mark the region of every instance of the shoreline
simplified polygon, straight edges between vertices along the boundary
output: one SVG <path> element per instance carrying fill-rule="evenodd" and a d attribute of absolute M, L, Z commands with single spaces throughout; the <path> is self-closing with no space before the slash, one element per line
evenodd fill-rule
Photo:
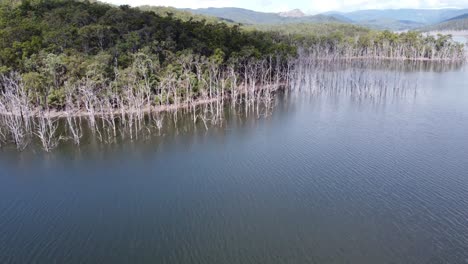
<path fill-rule="evenodd" d="M 139 110 L 129 110 L 127 109 L 123 111 L 125 115 L 126 114 L 145 113 L 145 114 L 152 113 L 169 112 L 208 104 L 213 103 L 217 101 L 221 101 L 221 99 L 216 98 L 212 99 L 208 99 L 196 100 L 191 103 L 184 102 L 186 103 L 168 105 L 152 106 L 146 106 Z M 92 115 L 92 114 L 83 109 L 75 109 L 69 113 L 65 110 L 60 110 L 52 109 L 44 111 L 36 107 L 28 116 L 30 118 L 35 118 L 40 117 L 42 113 L 46 114 L 46 117 L 51 118 L 64 118 L 71 117 L 75 118 L 82 117 L 88 117 Z M 95 117 L 108 116 L 112 114 L 119 117 L 122 113 L 122 109 L 114 109 L 111 113 L 111 111 L 104 112 L 96 111 L 94 115 Z M 24 116 L 19 113 L 3 112 L 0 112 L 0 116 Z"/>
<path fill-rule="evenodd" d="M 168 112 L 172 112 L 176 111 L 209 104 L 217 102 L 221 102 L 232 101 L 232 97 L 230 93 L 222 97 L 207 99 L 197 99 L 191 102 L 185 102 L 177 104 L 153 106 L 145 105 L 142 109 L 136 110 L 124 109 L 123 113 L 126 115 L 131 114 L 143 113 L 144 114 Z M 65 118 L 69 117 L 76 118 L 93 116 L 92 114 L 83 109 L 75 109 L 71 111 L 71 114 L 65 110 L 55 110 L 57 109 L 42 110 L 39 108 L 34 108 L 27 117 L 32 118 L 36 118 L 41 117 L 42 114 L 45 114 L 47 118 Z M 109 115 L 120 116 L 122 115 L 122 109 L 115 108 L 111 111 L 101 112 L 103 111 L 95 111 L 94 117 L 108 117 Z M 0 116 L 12 116 L 23 117 L 22 113 L 16 113 L 0 111 Z M 269 90 L 273 93 L 277 92 L 279 90 L 285 89 L 287 83 L 281 82 L 276 89 Z M 238 96 L 242 96 L 246 93 L 243 89 L 242 92 L 238 93 Z M 223 106 L 227 104 L 224 103 Z"/>
<path fill-rule="evenodd" d="M 463 62 L 467 61 L 468 57 L 468 54 L 465 54 L 465 58 L 461 59 L 454 59 L 442 58 L 438 59 L 430 58 L 415 58 L 399 57 L 377 56 L 379 57 L 365 56 L 354 56 L 348 57 L 326 58 L 315 58 L 316 60 L 325 61 L 336 61 L 357 60 L 361 60 L 380 61 L 378 60 L 385 61 L 393 61 L 416 62 L 446 62 L 450 63 L 455 62 Z"/>
<path fill-rule="evenodd" d="M 232 101 L 232 94 L 225 94 L 227 95 L 216 98 L 195 99 L 194 101 L 175 104 L 150 106 L 146 105 L 142 108 L 137 110 L 123 109 L 115 108 L 111 110 L 107 108 L 107 111 L 103 112 L 97 109 L 94 114 L 92 114 L 82 108 L 70 111 L 53 109 L 43 110 L 38 107 L 32 109 L 26 117 L 33 118 L 37 118 L 44 115 L 48 118 L 65 118 L 70 117 L 74 118 L 83 117 L 88 117 L 92 115 L 95 117 L 108 117 L 109 115 L 120 116 L 123 114 L 135 114 L 140 113 L 147 114 L 151 113 L 172 112 L 217 102 L 218 101 Z M 395 57 L 373 57 L 365 56 L 343 57 L 328 58 L 324 57 L 320 58 L 314 58 L 314 60 L 331 62 L 336 61 L 358 61 L 362 60 L 375 61 L 387 61 L 410 62 L 433 62 L 456 63 L 465 63 L 468 59 L 468 50 L 465 58 L 461 60 L 445 59 L 417 58 Z M 18 116 L 23 117 L 23 113 L 16 113 L 0 111 L 0 116 Z M 284 81 L 279 83 L 277 88 L 270 91 L 274 93 L 278 90 L 285 89 L 286 84 Z M 243 96 L 245 93 L 245 89 L 241 89 L 237 96 Z M 261 90 L 267 87 L 262 88 L 258 85 L 257 89 Z M 273 84 L 265 86 L 274 86 Z M 244 84 L 239 85 L 241 88 Z"/>

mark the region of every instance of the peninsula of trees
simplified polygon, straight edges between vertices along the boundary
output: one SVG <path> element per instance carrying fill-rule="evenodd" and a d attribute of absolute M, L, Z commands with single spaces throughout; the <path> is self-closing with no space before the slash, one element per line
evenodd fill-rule
<path fill-rule="evenodd" d="M 21 1 L 3 1 L 0 7 L 0 143 L 15 143 L 19 150 L 28 145 L 31 137 L 37 136 L 47 151 L 56 146 L 60 138 L 72 139 L 77 145 L 80 140 L 80 126 L 75 118 L 85 117 L 101 137 L 105 130 L 109 138 L 117 136 L 119 127 L 123 127 L 130 138 L 136 135 L 146 120 L 145 115 L 164 110 L 185 108 L 192 110 L 194 122 L 207 120 L 207 112 L 212 115 L 211 120 L 215 122 L 226 103 L 254 109 L 260 104 L 267 105 L 271 102 L 271 94 L 281 88 L 288 89 L 290 80 L 299 64 L 316 60 L 350 60 L 359 58 L 376 59 L 464 61 L 463 45 L 453 42 L 449 36 L 432 37 L 413 32 L 397 34 L 387 31 L 381 32 L 336 23 L 309 25 L 284 25 L 250 29 L 244 26 L 199 18 L 181 18 L 168 11 L 164 16 L 147 7 L 143 10 L 126 6 L 119 7 L 86 1 L 60 0 L 25 0 Z M 57 136 L 57 118 L 66 117 L 67 131 L 64 137 Z M 162 120 L 156 115 L 151 119 L 159 129 L 162 125 Z M 210 107 L 200 111 L 196 106 L 207 103 Z M 297 31 L 300 26 L 305 33 Z"/>

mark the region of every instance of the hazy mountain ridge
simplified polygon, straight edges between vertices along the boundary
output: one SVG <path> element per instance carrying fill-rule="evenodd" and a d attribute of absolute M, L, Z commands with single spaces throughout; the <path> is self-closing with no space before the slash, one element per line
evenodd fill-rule
<path fill-rule="evenodd" d="M 189 9 L 182 9 L 191 12 L 195 14 L 212 16 L 220 18 L 227 19 L 244 24 L 277 24 L 300 23 L 309 23 L 332 22 L 346 22 L 348 21 L 343 21 L 335 17 L 322 14 L 316 15 L 305 15 L 299 10 L 294 10 L 282 13 L 273 13 L 259 12 L 246 9 L 229 7 L 230 8 L 211 8 Z"/>
<path fill-rule="evenodd" d="M 333 11 L 315 15 L 307 15 L 298 9 L 277 13 L 260 12 L 241 8 L 201 8 L 199 9 L 182 9 L 194 14 L 215 17 L 226 20 L 249 25 L 259 25 L 301 23 L 323 23 L 334 22 L 355 24 L 375 29 L 382 30 L 386 29 L 395 31 L 414 30 L 438 24 L 453 19 L 459 16 L 463 16 L 468 14 L 468 9 L 403 9 L 363 10 L 348 12 L 339 12 Z"/>
<path fill-rule="evenodd" d="M 425 26 L 425 24 L 413 21 L 407 20 L 406 20 L 384 19 L 386 18 L 382 19 L 376 19 L 356 22 L 355 24 L 367 27 L 374 29 L 382 30 L 384 29 L 397 31 L 410 30 L 417 29 L 421 27 Z"/>
<path fill-rule="evenodd" d="M 468 19 L 468 13 L 465 13 L 465 14 L 458 16 L 454 17 L 444 21 L 445 22 L 453 21 L 455 20 Z"/>
<path fill-rule="evenodd" d="M 281 12 L 280 11 L 279 16 L 284 17 L 303 17 L 307 15 L 304 13 L 299 9 L 293 9 L 293 10 L 285 12 Z"/>
<path fill-rule="evenodd" d="M 466 14 L 459 15 L 445 20 L 439 23 L 434 24 L 423 27 L 419 30 L 424 31 L 464 31 L 468 30 L 468 13 L 464 13 Z"/>
<path fill-rule="evenodd" d="M 466 18 L 461 18 L 449 20 L 444 22 L 422 28 L 421 31 L 464 31 L 468 30 L 468 17 Z"/>
<path fill-rule="evenodd" d="M 357 24 L 377 29 L 402 30 L 412 30 L 430 26 L 453 18 L 468 13 L 468 9 L 387 9 L 379 10 L 376 9 L 372 10 L 361 10 L 349 12 L 337 12 L 335 11 L 323 13 L 326 15 L 345 17 Z"/>
<path fill-rule="evenodd" d="M 377 20 L 380 19 L 407 20 L 426 24 L 432 24 L 441 22 L 454 17 L 468 13 L 468 9 L 384 9 L 380 10 L 374 9 L 368 10 L 361 10 L 349 12 L 327 12 L 323 14 L 327 15 L 331 15 L 338 14 L 345 17 L 355 21 Z"/>

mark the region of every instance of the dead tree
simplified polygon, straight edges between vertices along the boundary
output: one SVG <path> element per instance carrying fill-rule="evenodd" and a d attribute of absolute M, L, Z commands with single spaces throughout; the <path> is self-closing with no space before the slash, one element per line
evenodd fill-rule
<path fill-rule="evenodd" d="M 158 133 L 160 137 L 161 134 L 161 130 L 163 126 L 164 117 L 159 114 L 160 113 L 156 113 L 152 115 L 152 118 L 155 124 L 157 129 L 158 129 Z"/>
<path fill-rule="evenodd" d="M 4 130 L 4 123 L 3 118 L 0 117 L 0 147 L 2 147 L 6 142 L 6 132 Z"/>
<path fill-rule="evenodd" d="M 86 78 L 83 84 L 82 82 L 79 88 L 79 91 L 81 95 L 81 100 L 84 106 L 87 113 L 87 117 L 89 122 L 89 126 L 93 132 L 95 132 L 96 126 L 96 105 L 97 97 L 94 91 L 94 87 L 95 85 L 93 81 L 89 78 Z"/>
<path fill-rule="evenodd" d="M 57 147 L 60 139 L 56 134 L 58 127 L 58 120 L 52 120 L 50 114 L 42 112 L 38 118 L 37 118 L 35 135 L 40 139 L 43 148 L 46 152 L 50 152 L 52 150 Z"/>
<path fill-rule="evenodd" d="M 4 76 L 1 78 L 3 87 L 3 90 L 0 95 L 0 109 L 6 129 L 16 145 L 18 150 L 22 151 L 29 144 L 29 136 L 31 132 L 31 127 L 30 122 L 32 114 L 29 105 L 28 96 L 19 76 L 17 73 L 13 73 L 8 77 Z"/>
<path fill-rule="evenodd" d="M 80 144 L 80 140 L 82 136 L 82 130 L 80 125 L 81 121 L 77 121 L 77 117 L 74 116 L 74 105 L 73 96 L 77 91 L 76 86 L 66 84 L 67 90 L 66 88 L 65 94 L 66 98 L 65 111 L 67 123 L 67 126 L 70 132 L 73 141 L 75 145 L 79 145 Z"/>

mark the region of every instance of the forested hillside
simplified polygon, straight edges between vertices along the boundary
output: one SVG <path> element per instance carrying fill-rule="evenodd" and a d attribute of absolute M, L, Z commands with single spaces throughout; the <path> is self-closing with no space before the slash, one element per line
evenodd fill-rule
<path fill-rule="evenodd" d="M 259 30 L 267 32 L 278 32 L 286 36 L 294 35 L 298 38 L 319 37 L 325 37 L 338 34 L 347 37 L 358 37 L 370 33 L 371 29 L 364 27 L 351 24 L 339 23 L 298 23 L 296 24 L 290 24 L 268 25 L 258 25 L 244 26 L 245 29 L 250 30 Z"/>
<path fill-rule="evenodd" d="M 468 30 L 468 13 L 446 20 L 441 23 L 426 27 L 423 28 L 423 31 L 446 31 L 455 30 L 457 31 Z"/>
<path fill-rule="evenodd" d="M 328 12 L 323 14 L 338 17 L 343 17 L 351 20 L 355 24 L 369 27 L 374 29 L 399 31 L 408 30 L 413 30 L 443 22 L 449 19 L 463 14 L 468 12 L 468 9 L 457 9 L 449 8 L 447 9 L 403 9 L 361 10 L 349 12 Z"/>
<path fill-rule="evenodd" d="M 266 33 L 241 31 L 236 25 L 231 27 L 221 23 L 214 24 L 203 21 L 183 21 L 171 16 L 160 16 L 152 12 L 147 12 L 126 6 L 114 7 L 104 4 L 59 0 L 47 1 L 26 1 L 18 7 L 12 7 L 8 5 L 2 5 L 0 11 L 0 27 L 1 31 L 0 54 L 0 61 L 4 72 L 8 67 L 25 71 L 34 60 L 40 60 L 41 53 L 52 53 L 58 55 L 84 57 L 89 59 L 96 55 L 109 57 L 111 61 L 119 67 L 126 67 L 132 63 L 131 54 L 143 49 L 157 56 L 162 64 L 172 57 L 174 53 L 186 50 L 204 56 L 212 56 L 217 48 L 224 54 L 222 59 L 227 60 L 243 51 L 245 53 L 247 49 L 259 54 L 273 53 L 279 48 L 272 36 Z"/>
<path fill-rule="evenodd" d="M 466 13 L 462 15 L 458 16 L 448 19 L 445 21 L 444 22 L 454 21 L 455 20 L 459 20 L 468 19 L 468 11 L 467 9 L 467 13 Z"/>
<path fill-rule="evenodd" d="M 223 99 L 230 94 L 233 99 L 242 95 L 251 101 L 257 98 L 255 94 L 271 94 L 271 90 L 276 89 L 283 78 L 288 59 L 296 55 L 296 48 L 279 40 L 279 34 L 255 31 L 245 31 L 236 26 L 230 26 L 224 23 L 211 23 L 192 19 L 182 20 L 170 15 L 158 15 L 152 11 L 145 11 L 127 6 L 118 7 L 85 1 L 53 0 L 25 0 L 20 3 L 7 1 L 0 4 L 0 144 L 5 137 L 14 142 L 20 150 L 27 145 L 32 135 L 39 135 L 45 149 L 50 150 L 58 141 L 52 139 L 57 128 L 50 111 L 54 111 L 67 116 L 68 128 L 76 143 L 80 138 L 75 116 L 85 115 L 89 118 L 90 126 L 97 129 L 96 117 L 107 120 L 107 125 L 112 124 L 115 137 L 115 115 L 120 112 L 120 122 L 128 124 L 130 138 L 137 119 L 140 125 L 147 111 L 157 107 L 161 110 L 171 107 L 194 107 L 201 102 L 211 102 L 215 99 L 218 111 Z M 257 81 L 261 81 L 265 84 L 255 89 Z M 249 85 L 247 89 L 240 86 L 241 82 Z M 33 117 L 41 117 L 39 124 Z"/>
<path fill-rule="evenodd" d="M 455 58 L 459 48 L 445 38 L 435 39 L 426 39 L 419 35 L 385 33 L 381 34 L 356 26 L 340 24 L 303 24 L 268 26 L 264 25 L 261 32 L 255 29 L 244 30 L 237 25 L 228 25 L 219 21 L 207 22 L 203 18 L 195 19 L 189 17 L 180 19 L 164 9 L 145 11 L 127 6 L 114 6 L 86 1 L 48 0 L 26 0 L 24 1 L 5 1 L 0 8 L 0 73 L 19 72 L 22 80 L 30 90 L 36 106 L 44 106 L 53 105 L 62 109 L 65 104 L 65 89 L 66 84 L 92 79 L 99 85 L 107 84 L 119 80 L 113 85 L 122 86 L 138 67 L 143 67 L 153 83 L 149 92 L 156 92 L 155 85 L 160 85 L 164 79 L 175 74 L 176 78 L 180 78 L 180 68 L 186 64 L 188 70 L 199 77 L 192 86 L 195 92 L 193 96 L 197 96 L 204 86 L 201 76 L 207 74 L 207 64 L 197 73 L 193 64 L 204 63 L 226 67 L 231 64 L 238 71 L 245 62 L 253 59 L 260 60 L 273 56 L 283 59 L 294 55 L 298 46 L 312 47 L 326 54 L 340 54 L 345 57 L 354 56 L 400 57 L 409 59 L 422 58 Z"/>
<path fill-rule="evenodd" d="M 348 18 L 354 21 L 363 21 L 378 20 L 387 19 L 403 21 L 413 21 L 418 23 L 427 24 L 432 24 L 441 22 L 446 20 L 463 14 L 468 12 L 468 9 L 456 9 L 451 8 L 447 9 L 383 9 L 365 10 L 361 10 L 349 12 L 329 12 L 324 14 L 331 15 L 338 14 Z"/>
<path fill-rule="evenodd" d="M 464 30 L 468 30 L 468 19 L 460 19 L 458 20 L 453 20 L 428 27 L 423 28 L 424 31 L 445 31 L 456 30 L 460 31 Z"/>
<path fill-rule="evenodd" d="M 144 58 L 151 61 L 152 66 L 160 72 L 176 71 L 179 58 L 182 54 L 212 58 L 219 63 L 236 60 L 247 57 L 258 57 L 281 53 L 294 54 L 294 49 L 290 46 L 278 43 L 272 34 L 256 32 L 245 32 L 236 26 L 228 26 L 222 22 L 214 24 L 195 20 L 183 21 L 170 16 L 160 16 L 152 12 L 147 12 L 125 6 L 117 7 L 96 3 L 60 0 L 48 1 L 25 1 L 19 6 L 2 5 L 0 9 L 0 71 L 4 73 L 14 70 L 22 73 L 24 80 L 36 95 L 42 95 L 37 98 L 38 104 L 52 103 L 59 106 L 64 104 L 64 84 L 68 81 L 87 77 L 98 78 L 97 82 L 107 82 L 116 78 L 116 70 L 130 71 L 137 59 Z"/>
<path fill-rule="evenodd" d="M 163 17 L 172 16 L 178 19 L 185 21 L 193 20 L 196 21 L 205 21 L 209 23 L 222 23 L 222 22 L 226 23 L 233 22 L 226 19 L 222 19 L 217 17 L 205 15 L 200 15 L 187 11 L 179 9 L 173 7 L 157 6 L 150 6 L 147 5 L 143 6 L 139 6 L 138 9 L 145 11 L 151 11 L 158 15 Z"/>
<path fill-rule="evenodd" d="M 365 59 L 435 60 L 456 61 L 464 59 L 463 46 L 455 43 L 447 36 L 429 37 L 413 32 L 400 34 L 374 31 L 359 27 L 334 23 L 324 24 L 292 24 L 248 29 L 239 25 L 225 23 L 217 19 L 211 20 L 161 8 L 142 8 L 120 7 L 86 1 L 56 0 L 35 0 L 7 1 L 0 4 L 0 142 L 13 142 L 19 150 L 27 146 L 33 136 L 38 136 L 45 150 L 49 151 L 58 144 L 57 125 L 59 116 L 66 118 L 68 138 L 79 144 L 81 136 L 81 117 L 85 115 L 91 129 L 97 131 L 101 140 L 114 141 L 118 131 L 131 138 L 137 135 L 149 117 L 158 129 L 163 125 L 159 111 L 175 110 L 175 123 L 178 109 L 189 109 L 194 121 L 219 122 L 224 106 L 228 103 L 233 107 L 243 106 L 245 111 L 259 111 L 259 104 L 268 108 L 273 104 L 272 95 L 276 90 L 287 87 L 298 71 L 318 61 Z"/>

